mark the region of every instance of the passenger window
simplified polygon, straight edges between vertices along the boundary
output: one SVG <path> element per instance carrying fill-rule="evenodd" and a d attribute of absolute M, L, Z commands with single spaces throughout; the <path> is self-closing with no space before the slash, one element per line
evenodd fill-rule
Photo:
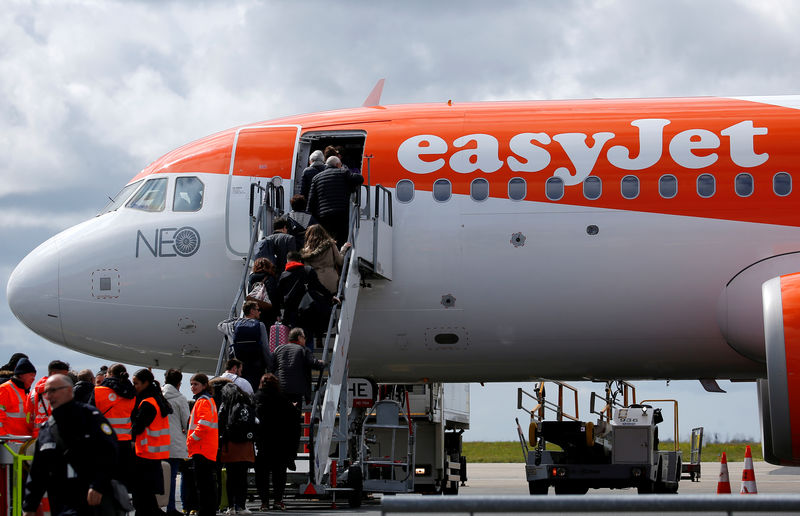
<path fill-rule="evenodd" d="M 141 180 L 126 186 L 98 213 L 99 216 L 109 212 L 117 210 L 128 199 L 135 189 L 139 187 L 142 183 Z"/>
<path fill-rule="evenodd" d="M 584 180 L 583 185 L 583 191 L 584 195 L 587 199 L 594 200 L 598 199 L 601 195 L 602 191 L 602 182 L 600 178 L 595 176 L 589 176 Z"/>
<path fill-rule="evenodd" d="M 478 178 L 471 182 L 470 192 L 471 198 L 476 201 L 482 201 L 488 198 L 489 194 L 489 183 L 486 179 L 482 178 Z"/>
<path fill-rule="evenodd" d="M 622 196 L 626 199 L 633 199 L 639 196 L 639 181 L 638 177 L 632 175 L 628 175 L 623 177 L 621 181 L 621 190 Z"/>
<path fill-rule="evenodd" d="M 697 179 L 697 191 L 700 196 L 704 198 L 708 198 L 714 195 L 715 191 L 715 179 L 713 175 L 709 174 L 700 174 Z"/>
<path fill-rule="evenodd" d="M 678 187 L 677 180 L 675 176 L 670 174 L 662 175 L 659 181 L 659 192 L 662 197 L 668 199 L 674 198 L 676 196 Z"/>
<path fill-rule="evenodd" d="M 742 197 L 748 197 L 753 193 L 754 189 L 754 184 L 752 175 L 745 173 L 741 173 L 736 176 L 735 181 L 735 190 L 736 194 Z"/>
<path fill-rule="evenodd" d="M 448 180 L 444 179 L 439 179 L 434 182 L 433 189 L 433 196 L 435 200 L 441 202 L 445 202 L 449 200 L 451 196 L 451 184 Z"/>
<path fill-rule="evenodd" d="M 564 193 L 564 184 L 562 179 L 558 177 L 549 177 L 546 182 L 546 197 L 550 200 L 559 200 L 563 197 Z"/>
<path fill-rule="evenodd" d="M 178 212 L 194 212 L 200 210 L 203 204 L 204 184 L 196 177 L 178 177 L 176 181 L 173 203 L 173 211 Z"/>
<path fill-rule="evenodd" d="M 130 208 L 152 212 L 164 211 L 167 185 L 167 178 L 149 179 L 126 206 Z"/>
<path fill-rule="evenodd" d="M 412 181 L 404 179 L 399 181 L 396 186 L 396 197 L 399 202 L 406 203 L 410 202 L 414 196 L 414 184 Z"/>
<path fill-rule="evenodd" d="M 515 200 L 521 200 L 525 198 L 526 194 L 526 183 L 524 179 L 520 178 L 512 178 L 508 184 L 508 195 L 510 199 Z"/>
<path fill-rule="evenodd" d="M 773 188 L 775 193 L 780 196 L 785 196 L 790 193 L 792 188 L 791 177 L 788 173 L 780 172 L 774 175 L 773 182 Z"/>

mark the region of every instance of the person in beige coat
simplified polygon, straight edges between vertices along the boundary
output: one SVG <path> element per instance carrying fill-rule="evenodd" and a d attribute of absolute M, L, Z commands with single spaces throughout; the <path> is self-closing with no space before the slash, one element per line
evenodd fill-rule
<path fill-rule="evenodd" d="M 305 245 L 301 252 L 304 263 L 314 269 L 322 285 L 335 296 L 337 292 L 339 279 L 343 264 L 343 255 L 351 245 L 348 241 L 341 249 L 337 249 L 337 244 L 321 225 L 316 224 L 308 227 L 305 237 Z"/>

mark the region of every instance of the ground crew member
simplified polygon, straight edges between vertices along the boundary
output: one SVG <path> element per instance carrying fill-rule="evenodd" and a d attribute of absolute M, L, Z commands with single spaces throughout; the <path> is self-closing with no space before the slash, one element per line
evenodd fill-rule
<path fill-rule="evenodd" d="M 25 489 L 22 506 L 26 516 L 34 515 L 46 490 L 53 514 L 92 514 L 92 507 L 114 503 L 108 470 L 116 467 L 116 441 L 113 430 L 97 409 L 73 400 L 73 385 L 71 379 L 64 375 L 56 374 L 49 377 L 42 391 L 52 407 L 52 417 L 41 427 Z"/>
<path fill-rule="evenodd" d="M 39 379 L 31 390 L 30 394 L 31 404 L 34 416 L 33 437 L 37 437 L 39 429 L 49 418 L 51 411 L 50 404 L 43 395 L 45 384 L 49 376 L 56 374 L 66 375 L 69 371 L 69 364 L 60 360 L 53 360 L 48 365 L 48 375 Z"/>
<path fill-rule="evenodd" d="M 218 506 L 215 473 L 216 468 L 215 464 L 219 445 L 217 408 L 213 397 L 213 388 L 209 384 L 208 378 L 205 374 L 199 373 L 193 376 L 190 381 L 191 390 L 194 395 L 195 403 L 191 413 L 187 443 L 188 453 L 194 466 L 195 484 L 199 509 L 198 516 L 211 516 L 215 514 Z"/>
<path fill-rule="evenodd" d="M 93 400 L 89 402 L 95 405 L 109 422 L 114 430 L 116 435 L 118 450 L 118 459 L 119 467 L 115 475 L 128 489 L 132 490 L 132 476 L 134 452 L 131 430 L 131 415 L 136 403 L 136 392 L 128 376 L 125 366 L 121 364 L 113 364 L 107 371 L 106 376 L 100 385 L 94 387 L 94 393 Z"/>
<path fill-rule="evenodd" d="M 164 482 L 161 461 L 168 459 L 170 440 L 168 416 L 172 411 L 171 406 L 162 395 L 159 384 L 155 380 L 151 371 L 147 369 L 141 369 L 134 374 L 133 385 L 136 392 L 136 407 L 131 415 L 131 431 L 135 445 L 133 489 L 133 502 L 137 516 L 163 515 L 157 503 L 156 494 L 164 494 Z"/>
<path fill-rule="evenodd" d="M 21 358 L 14 369 L 14 376 L 8 381 L 0 385 L 0 435 L 8 435 L 31 436 L 33 431 L 33 411 L 28 394 L 36 375 L 36 371 L 32 363 L 26 358 Z"/>

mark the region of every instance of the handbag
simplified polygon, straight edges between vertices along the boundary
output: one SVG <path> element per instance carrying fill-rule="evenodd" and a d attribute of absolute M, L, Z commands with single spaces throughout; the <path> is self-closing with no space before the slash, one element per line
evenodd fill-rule
<path fill-rule="evenodd" d="M 255 282 L 251 290 L 247 294 L 247 299 L 258 302 L 261 308 L 271 308 L 272 304 L 270 299 L 268 293 L 266 286 L 263 282 Z"/>

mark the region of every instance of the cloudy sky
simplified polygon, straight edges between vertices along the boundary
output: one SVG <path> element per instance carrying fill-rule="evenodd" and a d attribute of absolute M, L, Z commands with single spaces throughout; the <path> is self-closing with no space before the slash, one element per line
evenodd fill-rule
<path fill-rule="evenodd" d="M 68 226 L 90 217 L 146 164 L 183 143 L 232 126 L 293 114 L 360 105 L 378 78 L 386 78 L 383 103 L 608 97 L 797 94 L 800 3 L 788 1 L 705 1 L 335 2 L 204 1 L 150 2 L 10 0 L 0 11 L 0 282 L 3 286 L 16 263 L 38 244 Z M 682 400 L 682 434 L 698 424 L 723 437 L 759 435 L 754 386 L 725 384 L 729 395 L 706 395 L 696 382 L 648 383 L 653 395 L 677 397 Z M 473 439 L 514 439 L 515 394 L 513 385 L 473 387 Z M 17 322 L 8 308 L 3 287 L 0 296 L 0 363 L 16 350 L 26 349 L 41 368 L 53 357 L 65 357 L 77 367 L 95 367 L 102 362 L 46 343 Z"/>

